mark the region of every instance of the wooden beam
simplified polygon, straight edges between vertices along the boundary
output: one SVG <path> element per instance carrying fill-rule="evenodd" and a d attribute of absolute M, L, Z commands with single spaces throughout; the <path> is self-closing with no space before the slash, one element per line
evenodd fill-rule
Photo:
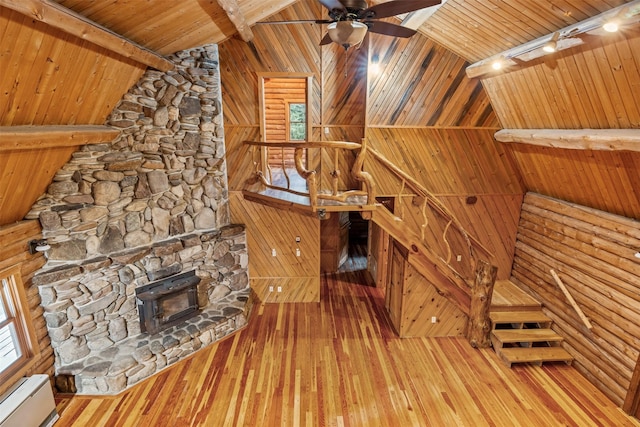
<path fill-rule="evenodd" d="M 494 136 L 497 141 L 507 143 L 524 143 L 538 146 L 578 150 L 621 151 L 631 151 L 640 152 L 640 129 L 504 129 L 497 132 Z"/>
<path fill-rule="evenodd" d="M 162 71 L 168 71 L 174 68 L 174 64 L 162 56 L 146 48 L 141 46 L 69 9 L 50 0 L 0 0 L 0 5 L 8 8 L 70 34 L 125 57 Z"/>
<path fill-rule="evenodd" d="M 232 22 L 240 35 L 243 41 L 249 42 L 253 40 L 254 36 L 246 20 L 244 15 L 241 11 L 237 0 L 217 0 L 218 4 L 223 8 L 231 22 Z"/>
<path fill-rule="evenodd" d="M 20 151 L 38 149 L 78 146 L 94 143 L 110 142 L 119 135 L 120 130 L 106 126 L 94 125 L 75 125 L 71 126 L 20 126 L 0 127 L 0 152 L 11 151 Z"/>

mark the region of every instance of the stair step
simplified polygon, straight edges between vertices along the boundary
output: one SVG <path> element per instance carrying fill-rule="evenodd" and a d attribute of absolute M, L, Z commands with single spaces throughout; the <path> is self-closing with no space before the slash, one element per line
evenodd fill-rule
<path fill-rule="evenodd" d="M 551 319 L 539 310 L 535 310 L 531 311 L 506 311 L 490 312 L 490 318 L 494 327 L 499 324 L 518 324 L 520 325 L 528 323 L 534 323 L 543 324 L 548 327 L 552 323 Z"/>
<path fill-rule="evenodd" d="M 561 342 L 564 338 L 550 329 L 499 329 L 492 331 L 493 336 L 502 343 L 533 342 Z"/>
<path fill-rule="evenodd" d="M 544 362 L 564 362 L 569 364 L 573 361 L 573 357 L 562 347 L 515 347 L 511 348 L 502 348 L 498 353 L 504 362 L 510 367 L 512 363 L 534 363 L 540 365 Z"/>
<path fill-rule="evenodd" d="M 492 298 L 490 311 L 518 311 L 535 310 L 541 308 L 541 303 L 521 289 L 511 281 L 507 280 L 497 280 L 495 283 Z"/>

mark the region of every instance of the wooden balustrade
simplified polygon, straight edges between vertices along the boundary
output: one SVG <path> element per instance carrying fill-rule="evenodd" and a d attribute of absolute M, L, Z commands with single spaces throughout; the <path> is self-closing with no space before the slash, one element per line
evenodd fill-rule
<path fill-rule="evenodd" d="M 402 182 L 402 186 L 400 191 L 401 195 L 407 187 L 413 191 L 419 196 L 424 198 L 422 209 L 422 215 L 424 220 L 421 226 L 421 236 L 424 241 L 424 231 L 428 225 L 428 221 L 426 213 L 427 206 L 447 221 L 447 224 L 443 232 L 442 239 L 446 246 L 447 250 L 446 262 L 450 264 L 452 254 L 450 245 L 447 237 L 452 225 L 463 236 L 471 262 L 471 270 L 476 271 L 478 260 L 476 256 L 476 250 L 480 251 L 486 258 L 492 258 L 493 254 L 487 249 L 476 239 L 468 233 L 458 219 L 440 201 L 436 196 L 380 153 L 371 148 L 368 152 L 388 170 L 399 178 Z M 401 204 L 401 196 L 399 200 Z"/>
<path fill-rule="evenodd" d="M 285 171 L 286 187 L 273 182 L 271 175 L 267 178 L 262 170 L 262 161 L 254 161 L 255 170 L 254 175 L 249 181 L 250 184 L 260 183 L 266 188 L 300 196 L 308 196 L 310 205 L 313 211 L 319 210 L 323 200 L 336 202 L 350 205 L 349 199 L 355 197 L 365 197 L 365 204 L 359 199 L 357 205 L 375 205 L 374 191 L 375 187 L 371 175 L 362 170 L 366 153 L 366 144 L 363 139 L 362 144 L 352 142 L 336 141 L 320 141 L 298 142 L 291 141 L 277 142 L 244 141 L 245 144 L 254 147 L 285 148 L 294 148 L 294 162 L 296 170 L 300 177 L 304 179 L 307 185 L 307 190 L 291 188 L 291 181 Z M 335 150 L 334 157 L 334 169 L 331 173 L 331 189 L 325 190 L 318 188 L 317 176 L 316 171 L 306 169 L 303 159 L 306 150 L 311 148 L 327 148 Z M 338 180 L 341 174 L 337 167 L 338 163 L 338 150 L 360 150 L 356 158 L 351 172 L 355 180 L 363 183 L 365 190 L 354 189 L 343 191 L 338 191 Z"/>

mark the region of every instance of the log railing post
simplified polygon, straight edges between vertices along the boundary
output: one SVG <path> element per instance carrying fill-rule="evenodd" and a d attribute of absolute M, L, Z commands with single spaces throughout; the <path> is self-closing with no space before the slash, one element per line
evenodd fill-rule
<path fill-rule="evenodd" d="M 475 280 L 471 292 L 471 300 L 467 330 L 467 337 L 473 348 L 485 348 L 491 345 L 490 337 L 491 325 L 489 315 L 492 296 L 497 273 L 497 267 L 490 264 L 480 259 L 477 264 Z"/>

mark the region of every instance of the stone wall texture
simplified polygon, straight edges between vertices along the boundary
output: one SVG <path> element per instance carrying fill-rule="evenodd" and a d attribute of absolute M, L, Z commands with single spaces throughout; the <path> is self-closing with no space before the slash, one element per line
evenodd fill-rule
<path fill-rule="evenodd" d="M 73 376 L 78 393 L 116 393 L 245 325 L 250 305 L 247 247 L 244 226 L 230 225 L 217 45 L 177 53 L 171 56 L 177 67 L 167 73 L 151 70 L 123 97 L 110 116 L 107 124 L 122 130 L 114 141 L 83 146 L 56 174 L 46 193 L 35 203 L 27 218 L 39 219 L 51 248 L 46 254 L 48 263 L 33 279 L 39 290 L 55 357 L 56 375 Z M 135 289 L 156 280 L 194 269 L 205 286 L 207 304 L 200 315 L 152 336 L 140 331 Z"/>

